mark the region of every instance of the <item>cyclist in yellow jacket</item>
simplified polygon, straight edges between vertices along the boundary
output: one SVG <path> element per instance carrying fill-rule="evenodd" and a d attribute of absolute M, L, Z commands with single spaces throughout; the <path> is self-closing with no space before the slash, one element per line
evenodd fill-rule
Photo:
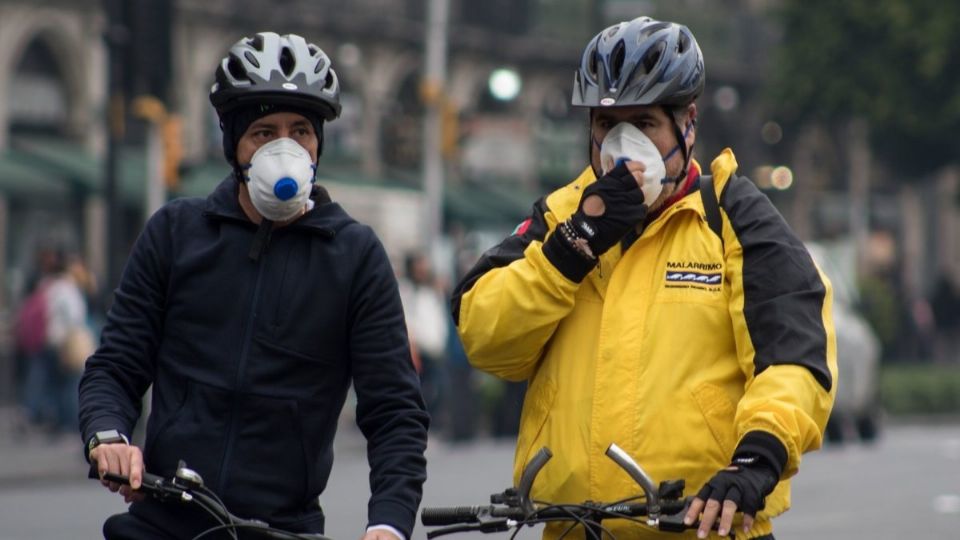
<path fill-rule="evenodd" d="M 737 175 L 733 152 L 725 149 L 712 163 L 709 177 L 690 156 L 696 136 L 697 98 L 704 88 L 704 57 L 687 27 L 643 17 L 606 28 L 588 43 L 574 81 L 572 105 L 590 108 L 590 164 L 576 180 L 534 203 L 532 215 L 499 245 L 486 252 L 453 293 L 453 314 L 472 365 L 508 380 L 528 382 L 515 458 L 515 476 L 541 446 L 549 447 L 555 456 L 536 478 L 532 498 L 558 503 L 621 499 L 638 493 L 638 486 L 603 453 L 613 441 L 633 456 L 655 481 L 684 478 L 694 500 L 686 516 L 689 523 L 702 519 L 695 536 L 736 532 L 738 538 L 773 538 L 770 519 L 789 508 L 789 478 L 797 472 L 802 454 L 818 448 L 834 398 L 837 375 L 830 284 L 769 200 L 747 178 Z M 678 538 L 622 519 L 603 523 L 619 538 Z M 546 537 L 557 536 L 568 524 L 546 527 Z M 612 161 L 618 148 L 633 159 Z"/>

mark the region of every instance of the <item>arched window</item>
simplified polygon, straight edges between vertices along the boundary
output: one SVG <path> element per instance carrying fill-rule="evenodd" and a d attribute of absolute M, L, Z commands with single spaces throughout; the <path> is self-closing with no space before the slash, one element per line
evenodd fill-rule
<path fill-rule="evenodd" d="M 30 132 L 54 134 L 62 134 L 67 126 L 68 106 L 67 86 L 56 58 L 47 41 L 39 37 L 32 40 L 25 50 L 16 67 L 10 86 L 8 107 L 11 132 Z"/>

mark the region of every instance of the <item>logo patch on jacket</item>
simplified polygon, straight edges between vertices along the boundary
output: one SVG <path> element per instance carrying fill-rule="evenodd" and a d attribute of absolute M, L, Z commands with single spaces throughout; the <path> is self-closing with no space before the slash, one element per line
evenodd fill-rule
<path fill-rule="evenodd" d="M 721 263 L 707 263 L 688 261 L 668 261 L 665 276 L 666 288 L 694 288 L 708 290 L 719 291 L 719 287 L 722 283 L 723 276 Z"/>

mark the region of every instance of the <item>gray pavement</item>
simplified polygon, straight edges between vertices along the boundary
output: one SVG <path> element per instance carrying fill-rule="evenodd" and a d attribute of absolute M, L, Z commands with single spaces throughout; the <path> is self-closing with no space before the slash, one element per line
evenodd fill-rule
<path fill-rule="evenodd" d="M 18 409 L 12 406 L 0 406 L 0 488 L 37 483 L 55 483 L 85 478 L 87 466 L 82 453 L 82 445 L 79 433 L 65 433 L 53 434 L 27 425 L 20 417 Z"/>
<path fill-rule="evenodd" d="M 856 444 L 830 447 L 805 457 L 800 474 L 794 481 L 793 509 L 776 521 L 777 538 L 800 540 L 850 539 L 855 540 L 892 540 L 906 537 L 943 540 L 960 538 L 960 422 L 943 425 L 900 423 L 889 425 L 879 443 L 870 447 Z M 86 466 L 79 454 L 79 438 L 55 439 L 52 444 L 40 437 L 11 438 L 6 425 L 0 430 L 0 489 L 0 540 L 97 537 L 102 520 L 123 508 L 122 500 L 85 478 Z M 424 489 L 423 506 L 451 506 L 483 504 L 490 493 L 501 491 L 511 483 L 512 441 L 481 440 L 457 446 L 432 438 L 428 450 L 428 479 Z M 356 540 L 366 523 L 366 503 L 369 487 L 363 439 L 347 420 L 337 436 L 335 466 L 324 499 L 329 535 L 336 540 Z M 504 540 L 510 536 L 470 534 L 450 536 L 451 540 Z M 538 529 L 526 529 L 517 537 L 523 540 L 539 539 Z M 424 527 L 417 526 L 413 540 L 425 538 Z"/>

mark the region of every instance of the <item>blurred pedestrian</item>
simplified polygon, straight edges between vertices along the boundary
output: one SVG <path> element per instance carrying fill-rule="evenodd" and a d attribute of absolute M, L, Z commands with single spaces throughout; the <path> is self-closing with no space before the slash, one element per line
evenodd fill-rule
<path fill-rule="evenodd" d="M 447 339 L 450 315 L 447 309 L 447 297 L 442 285 L 437 281 L 429 259 L 423 252 L 409 252 L 404 259 L 405 272 L 399 282 L 399 287 L 404 309 L 405 316 L 419 363 L 422 389 L 427 408 L 430 413 L 434 430 L 445 430 L 448 413 L 444 408 L 448 389 Z"/>
<path fill-rule="evenodd" d="M 46 346 L 46 299 L 45 290 L 48 281 L 55 271 L 61 257 L 59 249 L 49 245 L 42 245 L 34 251 L 33 266 L 26 281 L 26 291 L 15 314 L 14 333 L 15 377 L 18 401 L 25 406 L 26 391 L 25 391 L 28 366 L 32 359 Z"/>
<path fill-rule="evenodd" d="M 116 290 L 97 352 L 87 361 L 80 387 L 80 426 L 93 477 L 109 472 L 130 477 L 130 486 L 101 481 L 131 502 L 129 512 L 110 517 L 103 526 L 106 538 L 194 538 L 218 524 L 200 508 L 141 498 L 137 492 L 144 471 L 173 478 L 181 459 L 204 478 L 206 485 L 232 513 L 298 533 L 324 533 L 324 516 L 319 499 L 333 467 L 333 439 L 351 383 L 357 396 L 356 423 L 366 438 L 371 494 L 363 540 L 409 540 L 423 489 L 428 420 L 413 367 L 396 277 L 381 243 L 370 227 L 356 222 L 315 182 L 317 162 L 322 152 L 324 122 L 335 120 L 340 114 L 339 80 L 326 53 L 299 35 L 262 32 L 236 42 L 219 64 L 209 97 L 221 120 L 224 154 L 233 171 L 205 198 L 182 198 L 166 204 L 150 218 L 133 249 Z M 151 384 L 153 392 L 144 448 L 128 442 L 141 410 L 141 398 Z"/>
<path fill-rule="evenodd" d="M 40 277 L 33 291 L 26 299 L 18 315 L 17 328 L 18 348 L 26 358 L 23 400 L 31 422 L 54 432 L 76 429 L 77 407 L 77 384 L 80 368 L 63 356 L 66 350 L 74 351 L 83 346 L 79 342 L 88 336 L 81 335 L 86 329 L 87 307 L 83 294 L 61 248 L 41 254 L 44 275 Z"/>
<path fill-rule="evenodd" d="M 574 82 L 572 105 L 589 108 L 588 165 L 577 179 L 536 202 L 531 216 L 510 236 L 484 254 L 455 290 L 452 309 L 470 361 L 477 367 L 508 380 L 528 382 L 516 451 L 515 477 L 540 447 L 550 447 L 555 457 L 533 485 L 532 498 L 559 504 L 635 496 L 638 486 L 603 454 L 611 442 L 619 445 L 658 480 L 683 479 L 695 495 L 684 518 L 690 524 L 700 519 L 698 535 L 705 538 L 716 523 L 721 537 L 735 530 L 737 538 L 772 538 L 772 518 L 789 507 L 789 480 L 798 470 L 802 453 L 819 448 L 834 396 L 837 371 L 829 283 L 769 200 L 747 178 L 738 175 L 733 151 L 724 149 L 706 176 L 692 157 L 698 113 L 696 102 L 705 86 L 704 58 L 690 29 L 679 24 L 642 17 L 605 28 L 586 45 Z M 623 519 L 609 522 L 610 537 L 651 538 L 662 536 Z M 568 524 L 547 524 L 546 538 L 561 536 Z"/>

